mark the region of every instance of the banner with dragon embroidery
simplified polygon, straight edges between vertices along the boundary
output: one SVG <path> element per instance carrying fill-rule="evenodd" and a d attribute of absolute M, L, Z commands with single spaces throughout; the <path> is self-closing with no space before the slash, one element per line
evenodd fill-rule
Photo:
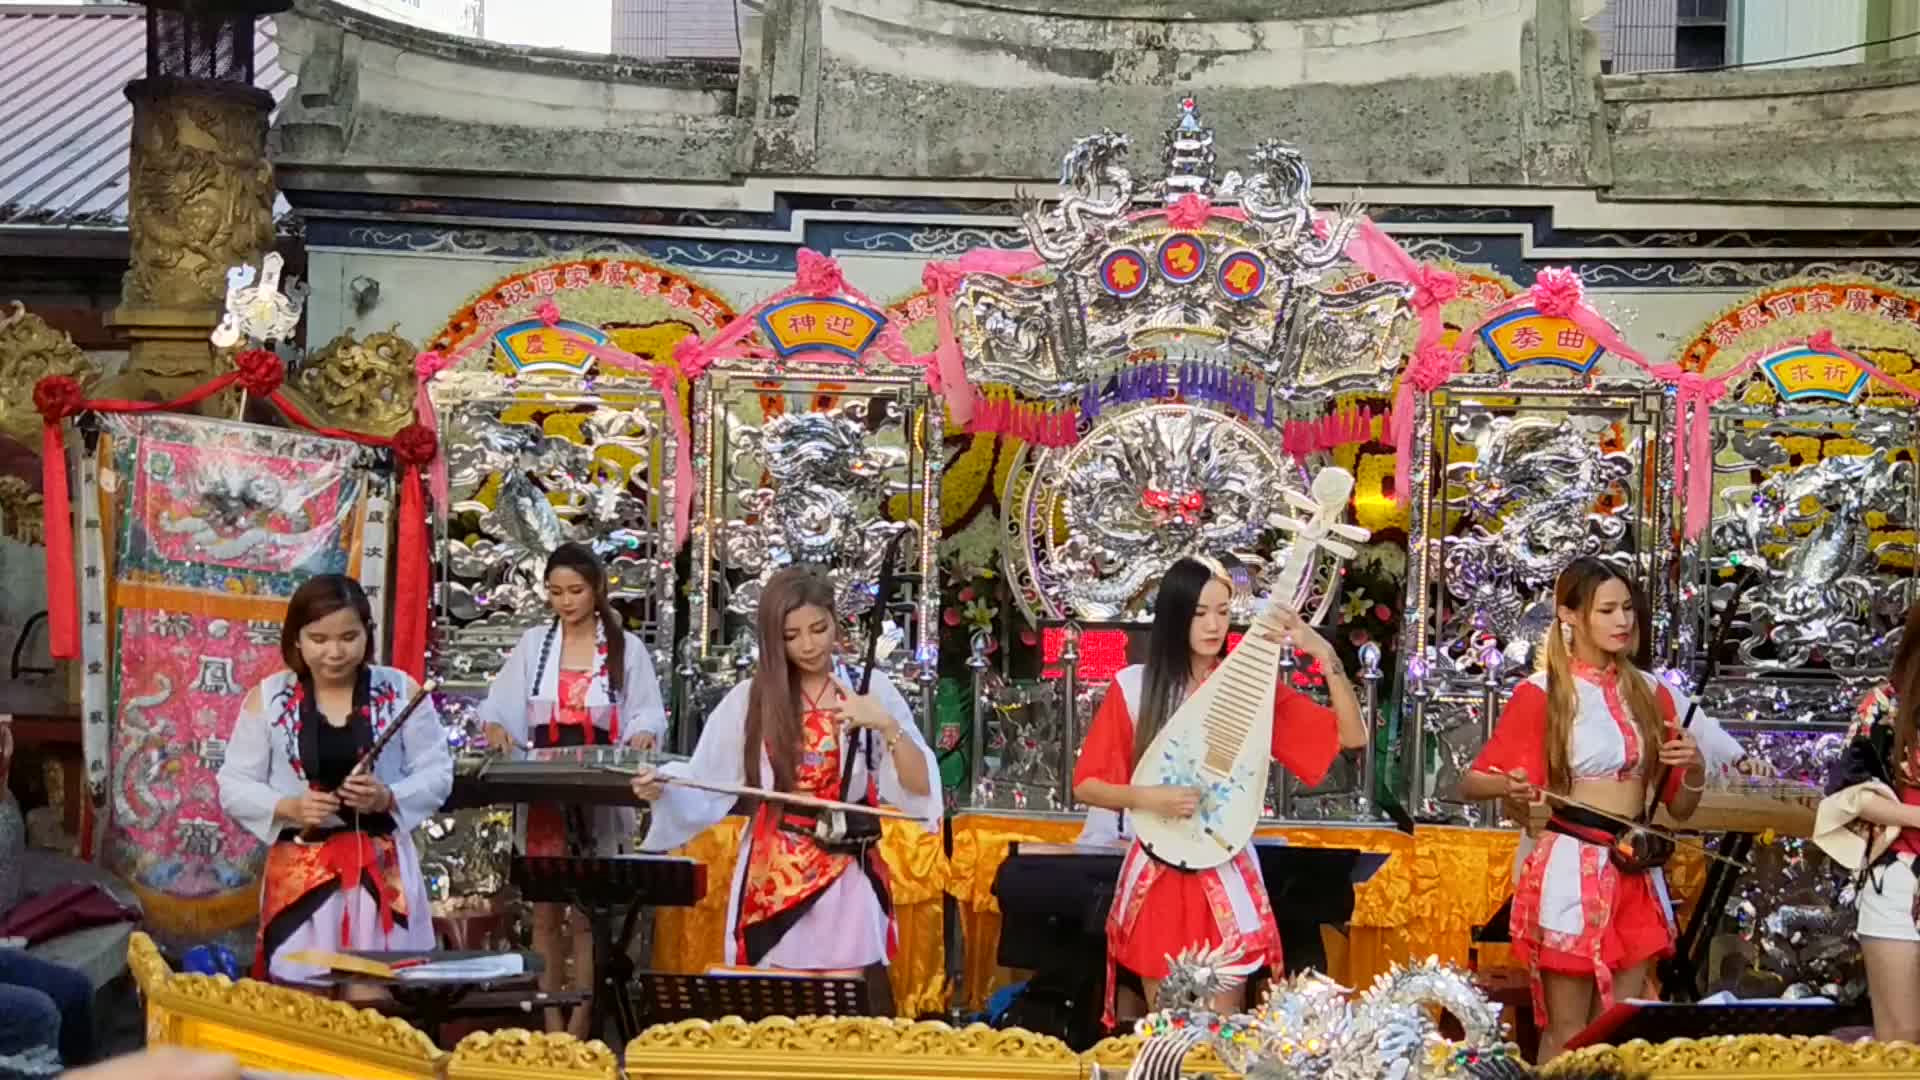
<path fill-rule="evenodd" d="M 107 651 L 109 715 L 115 718 L 109 744 L 109 813 L 102 852 L 105 865 L 131 883 L 144 905 L 150 929 L 189 942 L 244 928 L 255 918 L 263 845 L 222 813 L 215 779 L 244 696 L 253 685 L 281 667 L 280 635 L 286 600 L 301 583 L 317 573 L 352 573 L 385 543 L 385 521 L 368 523 L 368 496 L 377 485 L 361 467 L 362 451 L 350 443 L 281 430 L 171 415 L 108 418 L 99 477 L 107 519 L 108 623 L 118 646 Z"/>

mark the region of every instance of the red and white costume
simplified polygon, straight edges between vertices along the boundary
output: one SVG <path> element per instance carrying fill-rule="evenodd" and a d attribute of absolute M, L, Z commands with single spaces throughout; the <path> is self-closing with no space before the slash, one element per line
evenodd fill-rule
<path fill-rule="evenodd" d="M 1531 971 L 1535 1010 L 1543 1024 L 1547 1014 L 1540 977 L 1542 971 L 1594 978 L 1604 1006 L 1612 1005 L 1613 972 L 1672 953 L 1677 932 L 1662 870 L 1625 874 L 1612 863 L 1605 836 L 1588 839 L 1548 829 L 1522 864 L 1512 908 L 1511 929 L 1514 953 Z M 1657 748 L 1642 748 L 1638 727 L 1620 693 L 1616 669 L 1600 670 L 1574 661 L 1577 712 L 1570 731 L 1569 765 L 1574 779 L 1635 779 L 1657 764 Z M 1516 688 L 1491 739 L 1471 766 L 1474 771 L 1502 775 L 1519 770 L 1535 785 L 1547 784 L 1547 674 L 1540 671 Z M 1648 674 L 1637 673 L 1652 686 L 1667 728 L 1675 728 L 1675 703 L 1669 688 Z M 1662 798 L 1670 801 L 1678 790 L 1681 773 L 1674 771 Z"/>
<path fill-rule="evenodd" d="M 1122 863 L 1107 926 L 1108 956 L 1106 1023 L 1113 1024 L 1114 978 L 1116 964 L 1152 980 L 1166 977 L 1169 958 L 1192 946 L 1233 942 L 1245 960 L 1258 961 L 1278 971 L 1282 962 L 1280 938 L 1256 858 L 1249 847 L 1218 867 L 1191 873 L 1155 859 L 1135 840 Z M 1128 786 L 1133 776 L 1134 721 L 1144 690 L 1145 666 L 1132 665 L 1117 672 L 1091 725 L 1074 774 L 1075 786 L 1089 780 Z M 1321 782 L 1339 750 L 1337 718 L 1332 710 L 1283 685 L 1277 689 L 1271 751 L 1273 758 L 1308 786 Z"/>

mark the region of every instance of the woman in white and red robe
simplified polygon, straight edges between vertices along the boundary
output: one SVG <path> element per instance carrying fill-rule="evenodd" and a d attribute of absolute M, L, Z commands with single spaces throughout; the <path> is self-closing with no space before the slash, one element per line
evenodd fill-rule
<path fill-rule="evenodd" d="M 1541 1030 L 1540 1060 L 1546 1062 L 1615 1000 L 1644 996 L 1651 962 L 1671 953 L 1675 939 L 1674 915 L 1661 870 L 1624 868 L 1613 860 L 1623 828 L 1614 818 L 1635 819 L 1647 804 L 1649 786 L 1664 765 L 1669 771 L 1661 795 L 1675 819 L 1690 817 L 1705 786 L 1705 761 L 1695 740 L 1677 727 L 1674 695 L 1665 684 L 1632 664 L 1639 633 L 1629 584 L 1621 573 L 1600 559 L 1581 558 L 1564 570 L 1556 585 L 1557 626 L 1548 638 L 1545 668 L 1515 689 L 1493 735 L 1460 785 L 1465 799 L 1504 799 L 1516 820 L 1527 820 L 1527 806 L 1544 798 L 1542 787 L 1556 796 L 1550 823 L 1522 866 L 1512 907 L 1511 931 L 1515 955 L 1530 971 Z"/>
<path fill-rule="evenodd" d="M 217 779 L 222 807 L 236 822 L 270 845 L 262 877 L 262 904 L 253 975 L 291 982 L 310 980 L 322 970 L 287 959 L 300 952 L 432 950 L 436 941 L 429 898 L 410 833 L 438 810 L 451 792 L 453 769 L 444 729 L 430 700 L 424 701 L 366 771 L 355 771 L 359 759 L 396 722 L 419 688 L 406 673 L 366 662 L 374 623 L 369 600 L 358 582 L 344 576 L 323 574 L 304 583 L 289 600 L 280 643 L 287 669 L 265 679 L 246 696 Z"/>
<path fill-rule="evenodd" d="M 1191 788 L 1134 786 L 1131 779 L 1140 757 L 1165 724 L 1219 662 L 1227 640 L 1233 591 L 1225 570 L 1213 561 L 1188 558 L 1177 561 L 1162 579 L 1156 599 L 1147 662 L 1118 672 L 1091 724 L 1074 775 L 1074 797 L 1089 807 L 1089 831 L 1109 831 L 1094 818 L 1117 815 L 1112 831 L 1130 838 L 1129 812 L 1140 811 L 1185 818 L 1196 813 L 1201 793 Z M 1280 938 L 1257 861 L 1249 847 L 1218 867 L 1190 872 L 1155 859 L 1135 840 L 1123 861 L 1107 926 L 1109 965 L 1105 1022 L 1112 1025 L 1116 965 L 1141 977 L 1150 1004 L 1173 956 L 1191 947 L 1230 944 L 1243 961 L 1281 970 Z M 1359 703 L 1330 644 L 1295 615 L 1283 612 L 1279 636 L 1320 663 L 1334 707 L 1328 708 L 1282 684 L 1276 690 L 1272 756 L 1307 786 L 1321 782 L 1340 749 L 1363 746 L 1368 734 Z"/>
<path fill-rule="evenodd" d="M 679 847 L 729 814 L 737 798 L 675 784 L 673 778 L 899 808 L 935 832 L 943 812 L 934 757 L 914 722 L 909 705 L 883 673 L 875 672 L 868 695 L 855 692 L 853 674 L 835 661 L 839 632 L 832 584 L 817 572 L 794 567 L 771 577 L 758 605 L 759 665 L 752 680 L 736 686 L 707 718 L 691 760 L 639 773 L 632 784 L 637 797 L 652 802 L 652 820 L 641 850 L 659 853 Z M 761 800 L 739 847 L 729 898 L 724 955 L 727 965 L 822 973 L 864 972 L 874 993 L 874 1012 L 892 1014 L 886 971 L 898 939 L 886 869 L 874 837 L 851 843 L 826 843 L 815 833 L 816 812 L 785 801 Z"/>

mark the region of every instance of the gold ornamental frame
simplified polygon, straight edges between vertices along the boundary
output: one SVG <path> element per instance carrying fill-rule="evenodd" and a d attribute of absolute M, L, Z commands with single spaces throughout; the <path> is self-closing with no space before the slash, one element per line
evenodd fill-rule
<path fill-rule="evenodd" d="M 145 1001 L 147 1045 L 181 1047 L 230 1055 L 247 1068 L 299 1074 L 351 1076 L 359 1080 L 401 1080 L 443 1077 L 448 1057 L 426 1035 L 401 1020 L 308 993 L 251 980 L 171 972 L 151 937 L 135 932 L 129 943 L 129 965 Z"/>
<path fill-rule="evenodd" d="M 978 1023 L 959 1029 L 941 1022 L 875 1019 L 773 1018 L 750 1023 L 730 1017 L 718 1022 L 691 1020 L 650 1028 L 630 1043 L 625 1054 L 627 1080 L 727 1080 L 731 1078 L 791 1078 L 795 1080 L 1001 1080 L 1077 1080 L 1085 1074 L 1082 1061 L 1063 1041 L 1017 1029 L 994 1029 Z"/>

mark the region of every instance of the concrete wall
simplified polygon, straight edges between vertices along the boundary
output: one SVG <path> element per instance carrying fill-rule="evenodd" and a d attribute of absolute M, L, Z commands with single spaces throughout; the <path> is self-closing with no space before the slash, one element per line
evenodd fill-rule
<path fill-rule="evenodd" d="M 1920 181 L 1920 60 L 1905 59 L 1869 65 L 1728 71 L 1719 73 L 1605 77 L 1602 81 L 1612 173 L 1609 195 L 1618 198 L 1679 199 L 1701 202 L 1778 202 L 1875 204 L 1911 208 Z"/>

